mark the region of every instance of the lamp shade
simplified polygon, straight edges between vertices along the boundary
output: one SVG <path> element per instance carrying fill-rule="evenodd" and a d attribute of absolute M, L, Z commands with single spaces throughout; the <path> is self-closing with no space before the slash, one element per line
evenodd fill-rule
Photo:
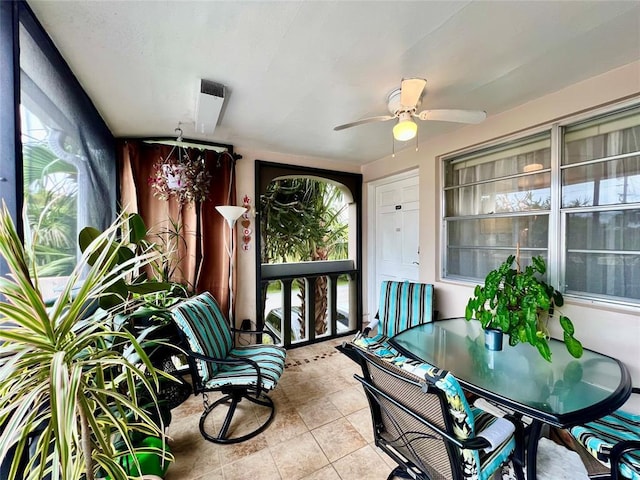
<path fill-rule="evenodd" d="M 401 141 L 406 141 L 411 139 L 415 137 L 417 133 L 417 124 L 411 119 L 411 114 L 407 112 L 404 112 L 400 114 L 398 122 L 393 129 L 393 135 L 396 140 Z"/>
<path fill-rule="evenodd" d="M 226 220 L 231 227 L 237 219 L 248 210 L 244 207 L 238 206 L 216 206 L 215 208 Z"/>

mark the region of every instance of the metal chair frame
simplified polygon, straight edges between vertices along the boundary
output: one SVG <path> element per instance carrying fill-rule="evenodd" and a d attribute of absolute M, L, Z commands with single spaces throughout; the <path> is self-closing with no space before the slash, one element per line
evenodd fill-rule
<path fill-rule="evenodd" d="M 371 354 L 351 346 L 352 351 L 359 358 L 363 371 L 363 376 L 353 375 L 363 386 L 369 402 L 373 425 L 376 445 L 398 463 L 399 467 L 393 470 L 387 479 L 390 480 L 395 476 L 409 475 L 405 478 L 413 478 L 419 480 L 430 480 L 429 466 L 412 445 L 417 439 L 439 439 L 432 434 L 425 432 L 404 432 L 400 424 L 379 400 L 380 397 L 438 435 L 444 440 L 453 480 L 464 480 L 465 476 L 462 470 L 457 449 L 480 450 L 490 446 L 488 440 L 478 436 L 463 440 L 456 438 L 453 433 L 453 425 L 448 410 L 448 403 L 444 392 L 432 385 L 414 380 L 405 372 Z M 393 396 L 377 387 L 372 381 L 369 364 L 372 364 L 400 382 L 422 390 L 425 395 L 432 395 L 436 397 L 442 413 L 445 428 L 442 428 L 401 402 L 400 395 Z M 524 450 L 523 427 L 515 417 L 506 416 L 516 427 L 515 435 L 516 446 L 512 459 L 518 480 L 524 480 L 523 466 Z M 392 441 L 385 439 L 382 434 L 385 430 L 382 412 L 386 412 L 386 417 L 402 435 Z M 398 447 L 407 451 L 412 458 L 407 458 L 397 451 Z M 434 473 L 436 477 L 442 474 Z"/>
<path fill-rule="evenodd" d="M 199 422 L 199 429 L 204 438 L 212 442 L 225 444 L 240 443 L 256 436 L 267 428 L 275 416 L 275 406 L 273 401 L 262 387 L 260 368 L 256 362 L 249 359 L 218 359 L 202 355 L 195 352 L 189 351 L 187 357 L 192 375 L 195 370 L 194 395 L 202 393 L 204 410 Z M 249 386 L 232 386 L 210 389 L 204 387 L 195 364 L 195 358 L 221 365 L 250 364 L 256 371 L 256 389 Z M 251 432 L 240 437 L 228 438 L 228 431 L 237 407 L 243 399 L 268 408 L 270 412 L 265 421 L 257 428 Z M 211 435 L 205 429 L 206 418 L 216 407 L 230 401 L 231 402 L 223 423 L 217 435 Z M 209 405 L 206 393 L 220 390 L 224 396 Z M 242 331 L 232 328 L 230 329 L 235 338 L 236 333 L 271 334 L 266 331 Z"/>
<path fill-rule="evenodd" d="M 199 422 L 199 430 L 204 438 L 214 443 L 225 444 L 233 444 L 243 442 L 256 436 L 267 428 L 275 416 L 275 406 L 273 400 L 266 394 L 267 390 L 263 388 L 262 377 L 259 365 L 251 359 L 237 358 L 217 358 L 204 355 L 193 351 L 188 348 L 189 343 L 183 330 L 177 325 L 178 330 L 189 367 L 194 395 L 203 394 L 203 405 L 204 409 Z M 200 375 L 195 359 L 219 365 L 250 365 L 256 372 L 256 385 L 226 385 L 214 388 L 207 388 Z M 259 426 L 247 434 L 236 437 L 229 437 L 229 430 L 238 405 L 243 399 L 269 409 L 269 415 Z M 212 434 L 206 431 L 206 419 L 213 412 L 215 408 L 229 402 L 229 406 L 222 425 L 216 434 Z M 271 337 L 275 345 L 276 339 L 269 331 L 241 330 L 227 326 L 231 333 L 235 345 L 236 334 L 250 334 L 261 335 L 265 334 Z M 207 395 L 210 392 L 221 392 L 223 396 L 210 405 Z"/>

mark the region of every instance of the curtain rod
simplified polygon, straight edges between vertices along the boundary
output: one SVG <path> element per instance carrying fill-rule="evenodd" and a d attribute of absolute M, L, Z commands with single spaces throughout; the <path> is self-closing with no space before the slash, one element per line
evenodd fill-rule
<path fill-rule="evenodd" d="M 145 143 L 152 144 L 158 144 L 170 146 L 175 146 L 183 148 L 194 148 L 202 150 L 211 150 L 220 153 L 228 152 L 232 154 L 232 147 L 228 145 L 205 143 L 193 140 L 185 140 L 179 141 L 174 138 L 167 137 L 169 138 L 158 138 L 141 140 Z"/>

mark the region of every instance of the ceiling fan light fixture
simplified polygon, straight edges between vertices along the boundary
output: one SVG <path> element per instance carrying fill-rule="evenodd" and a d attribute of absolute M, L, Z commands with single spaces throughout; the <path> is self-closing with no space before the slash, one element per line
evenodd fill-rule
<path fill-rule="evenodd" d="M 412 120 L 410 112 L 402 112 L 399 116 L 398 122 L 393 128 L 393 135 L 396 141 L 407 141 L 415 137 L 417 133 L 417 124 Z"/>

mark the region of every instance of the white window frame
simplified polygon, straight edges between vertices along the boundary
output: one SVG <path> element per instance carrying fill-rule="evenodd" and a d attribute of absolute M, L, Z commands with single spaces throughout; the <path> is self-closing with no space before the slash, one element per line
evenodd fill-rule
<path fill-rule="evenodd" d="M 566 117 L 558 121 L 552 122 L 481 144 L 444 155 L 440 157 L 441 210 L 440 214 L 441 222 L 440 234 L 441 238 L 441 264 L 440 275 L 443 280 L 474 284 L 479 283 L 478 279 L 454 275 L 447 275 L 447 266 L 449 245 L 448 240 L 446 209 L 446 163 L 454 159 L 537 135 L 546 132 L 550 132 L 551 142 L 551 172 L 550 187 L 551 201 L 549 215 L 547 256 L 548 260 L 548 280 L 552 285 L 556 285 L 565 297 L 596 304 L 600 303 L 604 305 L 614 304 L 635 307 L 640 306 L 640 298 L 638 301 L 603 295 L 566 292 L 565 283 L 566 243 L 566 226 L 568 213 L 578 213 L 577 208 L 561 209 L 561 168 L 563 148 L 563 128 L 602 116 L 633 108 L 640 108 L 639 98 L 634 98 L 617 104 Z M 640 207 L 640 203 L 610 205 L 605 211 L 636 209 Z"/>

